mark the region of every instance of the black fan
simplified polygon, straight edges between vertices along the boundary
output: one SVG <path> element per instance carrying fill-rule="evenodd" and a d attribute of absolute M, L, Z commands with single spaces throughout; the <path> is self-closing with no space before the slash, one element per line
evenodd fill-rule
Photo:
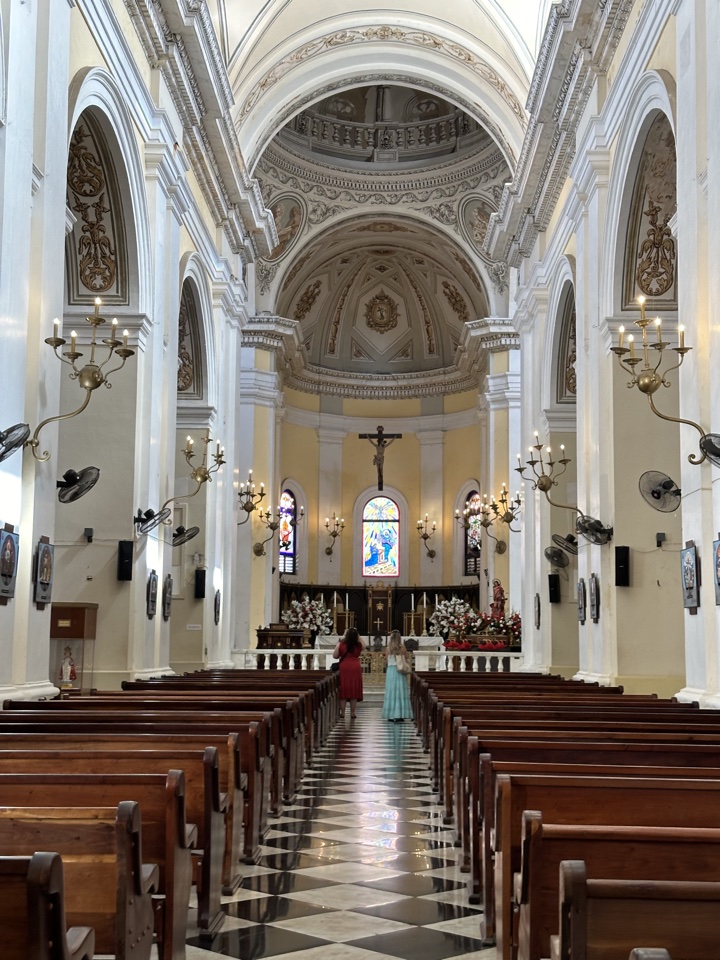
<path fill-rule="evenodd" d="M 647 471 L 641 475 L 639 482 L 639 490 L 644 500 L 652 507 L 661 512 L 673 512 L 678 508 L 681 496 L 681 491 L 670 477 L 660 471 Z"/>
<path fill-rule="evenodd" d="M 200 530 L 198 526 L 193 526 L 186 529 L 184 526 L 180 525 L 173 534 L 172 541 L 172 545 L 173 547 L 181 545 L 192 539 L 199 534 Z"/>
<path fill-rule="evenodd" d="M 565 536 L 562 536 L 558 534 L 553 534 L 552 539 L 553 543 L 562 550 L 575 557 L 578 553 L 578 545 L 577 538 L 571 533 Z"/>
<path fill-rule="evenodd" d="M 699 444 L 701 452 L 716 466 L 720 466 L 720 434 L 706 434 L 701 437 Z"/>
<path fill-rule="evenodd" d="M 69 503 L 79 499 L 92 489 L 98 481 L 100 474 L 99 468 L 93 466 L 89 466 L 78 472 L 72 469 L 67 470 L 63 475 L 62 479 L 57 481 L 56 486 L 58 490 L 58 500 L 62 503 Z"/>
<path fill-rule="evenodd" d="M 602 522 L 588 515 L 580 515 L 576 522 L 577 531 L 589 541 L 594 544 L 603 545 L 609 542 L 612 537 L 613 529 L 610 527 L 605 527 Z"/>
<path fill-rule="evenodd" d="M 139 510 L 137 516 L 133 519 L 139 534 L 146 534 L 165 521 L 171 516 L 171 509 L 168 507 L 156 514 L 151 508 L 143 512 Z"/>
<path fill-rule="evenodd" d="M 17 450 L 22 447 L 29 437 L 30 433 L 30 428 L 28 424 L 19 423 L 8 428 L 7 430 L 0 432 L 0 462 L 6 459 L 10 456 Z"/>
<path fill-rule="evenodd" d="M 569 558 L 562 548 L 552 546 L 545 548 L 544 553 L 545 558 L 554 566 L 563 568 L 568 566 L 569 562 Z"/>

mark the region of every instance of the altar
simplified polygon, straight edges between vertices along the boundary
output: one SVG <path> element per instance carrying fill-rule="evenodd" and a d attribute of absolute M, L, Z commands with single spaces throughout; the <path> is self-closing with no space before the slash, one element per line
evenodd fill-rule
<path fill-rule="evenodd" d="M 417 643 L 419 649 L 428 652 L 438 652 L 441 650 L 442 638 L 438 636 L 417 636 L 409 635 L 402 638 L 404 644 L 410 641 Z M 334 648 L 335 646 L 342 637 L 336 634 L 329 634 L 320 636 L 316 638 L 315 648 L 319 649 Z M 365 649 L 373 650 L 373 638 L 361 637 Z M 382 641 L 382 650 L 386 646 L 387 640 L 383 636 Z"/>

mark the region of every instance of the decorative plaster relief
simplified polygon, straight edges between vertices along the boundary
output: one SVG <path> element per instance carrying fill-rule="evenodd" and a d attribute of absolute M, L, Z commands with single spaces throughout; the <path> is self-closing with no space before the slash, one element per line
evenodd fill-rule
<path fill-rule="evenodd" d="M 279 243 L 271 252 L 267 258 L 268 262 L 277 261 L 288 253 L 301 232 L 305 218 L 304 202 L 291 194 L 284 194 L 276 199 L 273 204 L 272 211 L 276 226 Z"/>
<path fill-rule="evenodd" d="M 313 283 L 308 285 L 298 301 L 293 314 L 294 319 L 300 321 L 304 319 L 310 311 L 318 298 L 322 285 L 322 280 L 317 280 Z"/>
<path fill-rule="evenodd" d="M 202 364 L 198 362 L 201 355 L 197 306 L 191 285 L 185 280 L 182 288 L 178 324 L 178 356 L 177 389 L 178 393 L 182 393 L 184 398 L 202 398 L 203 394 L 202 373 Z"/>
<path fill-rule="evenodd" d="M 462 323 L 469 321 L 469 315 L 466 303 L 456 286 L 445 280 L 442 282 L 443 292 L 451 307 Z"/>
<path fill-rule="evenodd" d="M 365 304 L 365 320 L 368 327 L 372 330 L 382 334 L 396 327 L 398 323 L 398 304 L 382 289 L 378 294 Z"/>

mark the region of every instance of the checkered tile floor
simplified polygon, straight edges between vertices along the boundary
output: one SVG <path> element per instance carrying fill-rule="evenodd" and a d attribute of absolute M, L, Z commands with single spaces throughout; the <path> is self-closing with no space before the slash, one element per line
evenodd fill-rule
<path fill-rule="evenodd" d="M 403 960 L 495 960 L 495 948 L 483 949 L 479 934 L 479 910 L 467 903 L 466 879 L 456 865 L 458 854 L 430 788 L 427 760 L 411 722 L 389 723 L 380 718 L 381 703 L 373 698 L 358 705 L 358 719 L 341 721 L 311 770 L 307 770 L 296 802 L 271 823 L 259 865 L 245 868 L 244 881 L 234 897 L 225 899 L 226 920 L 222 930 L 209 944 L 192 935 L 188 941 L 188 960 L 211 960 L 216 957 L 286 960 L 377 960 L 394 957 Z"/>

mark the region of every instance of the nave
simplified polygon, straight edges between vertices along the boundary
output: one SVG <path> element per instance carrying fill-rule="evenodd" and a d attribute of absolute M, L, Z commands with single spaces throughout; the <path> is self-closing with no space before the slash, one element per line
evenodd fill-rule
<path fill-rule="evenodd" d="M 246 867 L 242 884 L 234 897 L 225 898 L 226 920 L 222 931 L 210 944 L 193 937 L 188 940 L 187 960 L 209 960 L 218 956 L 258 960 L 379 960 L 384 957 L 418 960 L 494 960 L 495 948 L 483 949 L 479 934 L 480 911 L 467 903 L 466 878 L 456 866 L 457 850 L 430 788 L 427 760 L 412 722 L 394 723 L 381 720 L 381 699 L 372 691 L 358 707 L 358 720 L 340 721 L 311 769 L 306 772 L 296 802 L 271 824 L 258 866 Z"/>

